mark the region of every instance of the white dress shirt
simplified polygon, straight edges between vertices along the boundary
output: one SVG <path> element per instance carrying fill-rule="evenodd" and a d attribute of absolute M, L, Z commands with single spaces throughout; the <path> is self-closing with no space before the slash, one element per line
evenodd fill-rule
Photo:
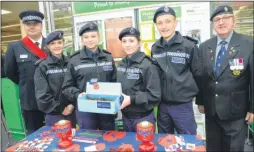
<path fill-rule="evenodd" d="M 42 36 L 39 40 L 35 41 L 29 37 L 29 38 L 33 43 L 38 42 L 39 43 L 39 47 L 41 50 L 42 44 Z"/>

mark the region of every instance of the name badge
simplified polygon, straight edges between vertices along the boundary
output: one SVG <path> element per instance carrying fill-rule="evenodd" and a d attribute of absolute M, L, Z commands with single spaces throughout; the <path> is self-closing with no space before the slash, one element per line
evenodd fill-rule
<path fill-rule="evenodd" d="M 28 58 L 28 55 L 26 54 L 21 54 L 20 57 L 21 59 Z"/>
<path fill-rule="evenodd" d="M 112 65 L 105 65 L 107 66 L 103 66 L 103 70 L 106 71 L 112 71 L 113 69 Z"/>
<path fill-rule="evenodd" d="M 139 74 L 129 73 L 127 75 L 127 79 L 137 79 L 135 80 L 139 79 Z"/>
<path fill-rule="evenodd" d="M 185 58 L 176 57 L 172 57 L 171 61 L 172 63 L 176 63 L 185 64 Z"/>

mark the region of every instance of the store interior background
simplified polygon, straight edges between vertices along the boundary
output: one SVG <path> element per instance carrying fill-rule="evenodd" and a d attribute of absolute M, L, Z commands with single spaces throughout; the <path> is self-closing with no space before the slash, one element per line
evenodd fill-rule
<path fill-rule="evenodd" d="M 75 30 L 73 25 L 74 21 L 73 6 L 73 2 L 45 2 L 43 1 L 39 2 L 35 2 L 29 1 L 31 2 L 1 2 L 1 55 L 4 55 L 7 49 L 8 43 L 19 40 L 26 35 L 22 27 L 23 26 L 20 21 L 18 16 L 21 11 L 29 9 L 32 10 L 39 10 L 43 12 L 45 16 L 45 22 L 43 32 L 44 37 L 48 33 L 55 30 L 62 30 L 66 33 L 64 34 L 65 42 L 65 54 L 72 54 L 75 50 L 75 33 L 74 35 Z M 238 19 L 237 27 L 235 27 L 235 31 L 244 34 L 254 37 L 253 25 L 254 21 L 253 16 L 253 2 L 210 2 L 210 10 L 214 10 L 218 6 L 223 4 L 227 4 L 233 7 L 235 13 Z M 210 35 L 214 35 L 212 28 L 208 28 Z M 121 12 L 121 10 L 118 11 Z M 209 18 L 206 19 L 209 20 Z"/>
<path fill-rule="evenodd" d="M 73 19 L 72 2 L 1 2 L 1 52 L 3 56 L 6 51 L 9 42 L 15 41 L 20 39 L 26 35 L 22 29 L 22 25 L 19 20 L 18 15 L 21 11 L 29 9 L 40 10 L 42 7 L 44 12 L 45 17 L 44 36 L 49 32 L 55 30 L 63 30 L 65 33 L 64 38 L 65 36 L 65 53 L 71 54 L 75 51 L 74 46 L 74 38 Z M 210 2 L 211 11 L 218 6 L 225 3 L 231 5 L 234 9 L 234 11 L 238 18 L 238 23 L 235 29 L 238 32 L 252 36 L 253 36 L 253 2 Z M 211 28 L 211 35 L 213 34 Z"/>

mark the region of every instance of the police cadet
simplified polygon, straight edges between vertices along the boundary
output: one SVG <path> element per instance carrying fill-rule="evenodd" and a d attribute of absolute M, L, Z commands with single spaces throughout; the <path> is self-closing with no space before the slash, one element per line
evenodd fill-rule
<path fill-rule="evenodd" d="M 100 82 L 116 82 L 116 70 L 113 58 L 109 52 L 98 47 L 99 39 L 98 25 L 93 22 L 89 22 L 80 29 L 79 34 L 82 38 L 83 48 L 72 55 L 67 69 L 63 86 L 63 93 L 75 106 L 77 101 L 78 96 L 83 94 L 86 90 L 86 84 L 92 80 L 90 79 L 96 79 Z M 80 128 L 87 129 L 114 130 L 114 123 L 115 115 L 107 114 L 101 114 L 82 112 L 76 110 L 76 115 L 78 123 Z"/>
<path fill-rule="evenodd" d="M 158 131 L 161 133 L 174 133 L 174 129 L 176 129 L 177 133 L 184 134 L 196 134 L 196 130 L 197 126 L 194 117 L 192 102 L 193 98 L 198 95 L 199 90 L 196 83 L 194 78 L 197 78 L 199 70 L 198 71 L 200 65 L 198 61 L 198 50 L 196 44 L 195 46 L 196 41 L 192 39 L 187 37 L 183 37 L 178 31 L 174 31 L 177 25 L 176 15 L 173 9 L 165 6 L 166 7 L 161 7 L 156 10 L 153 20 L 156 25 L 161 37 L 152 47 L 152 57 L 157 61 L 160 66 L 162 70 L 162 101 L 158 109 Z"/>
<path fill-rule="evenodd" d="M 134 28 L 130 27 L 122 30 L 119 35 L 119 39 L 121 40 L 122 47 L 124 51 L 128 56 L 124 58 L 119 63 L 117 67 L 117 82 L 121 82 L 124 99 L 120 108 L 121 108 L 123 119 L 124 130 L 130 132 L 136 132 L 136 125 L 140 122 L 145 121 L 149 121 L 155 125 L 156 120 L 153 112 L 153 108 L 158 105 L 161 99 L 161 92 L 159 72 L 159 68 L 155 61 L 148 57 L 142 52 L 140 50 L 140 32 Z"/>
<path fill-rule="evenodd" d="M 62 84 L 64 80 L 64 76 L 67 69 L 68 59 L 63 54 L 64 42 L 63 35 L 63 31 L 56 31 L 49 33 L 45 41 L 46 45 L 50 52 L 48 58 L 40 62 L 35 72 L 34 79 L 35 87 L 35 91 L 38 107 L 42 112 L 46 113 L 45 122 L 46 120 L 46 125 L 50 126 L 54 125 L 58 121 L 67 119 L 71 121 L 74 128 L 76 127 L 75 120 L 75 116 L 72 112 L 74 107 L 61 92 Z"/>
<path fill-rule="evenodd" d="M 249 124 L 253 123 L 254 110 L 253 107 L 254 103 L 253 98 L 253 73 L 253 38 L 237 33 L 233 29 L 235 26 L 237 20 L 233 13 L 233 9 L 227 5 L 223 5 L 216 8 L 212 14 L 210 19 L 212 23 L 213 27 L 217 34 L 218 35 L 204 42 L 200 45 L 200 49 L 203 59 L 202 59 L 204 68 L 203 71 L 203 81 L 204 83 L 201 88 L 203 93 L 203 99 L 196 103 L 201 113 L 205 113 L 206 117 L 206 135 L 207 151 L 244 151 L 244 146 L 247 127 L 247 123 Z"/>
<path fill-rule="evenodd" d="M 47 54 L 45 50 L 43 50 L 45 42 L 45 40 L 42 35 L 42 20 L 44 19 L 44 15 L 41 12 L 32 10 L 27 10 L 29 11 L 24 11 L 19 14 L 21 20 L 24 25 L 24 29 L 27 34 L 28 35 L 21 40 L 9 43 L 6 55 L 5 56 L 5 63 L 4 67 L 6 76 L 10 79 L 15 83 L 19 85 L 19 91 L 21 108 L 27 133 L 29 134 L 43 126 L 44 117 L 44 113 L 38 110 L 37 102 L 35 98 L 34 83 L 34 78 L 33 80 L 35 69 L 36 69 L 35 62 L 41 58 L 46 58 Z"/>

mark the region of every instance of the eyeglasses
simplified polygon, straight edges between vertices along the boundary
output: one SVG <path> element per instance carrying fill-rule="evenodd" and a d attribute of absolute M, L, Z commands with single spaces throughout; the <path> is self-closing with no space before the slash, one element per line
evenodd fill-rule
<path fill-rule="evenodd" d="M 232 16 L 233 18 L 233 15 L 229 16 L 225 16 L 220 18 L 216 18 L 212 21 L 215 23 L 219 23 L 221 19 L 224 23 L 224 21 L 228 21 Z"/>

